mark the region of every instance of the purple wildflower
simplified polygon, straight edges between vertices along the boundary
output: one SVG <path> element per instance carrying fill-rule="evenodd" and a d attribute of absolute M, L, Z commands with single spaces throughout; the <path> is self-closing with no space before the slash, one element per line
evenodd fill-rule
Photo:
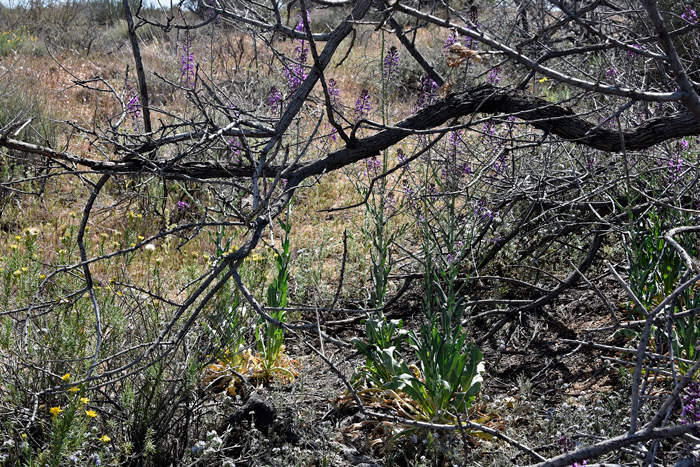
<path fill-rule="evenodd" d="M 329 143 L 330 141 L 335 142 L 337 139 L 337 131 L 335 128 L 329 127 L 327 124 L 326 128 L 329 129 L 328 139 Z"/>
<path fill-rule="evenodd" d="M 328 91 L 330 98 L 331 104 L 334 110 L 340 112 L 341 102 L 340 91 L 337 82 L 332 78 L 327 81 Z"/>
<path fill-rule="evenodd" d="M 395 213 L 397 208 L 397 200 L 394 192 L 390 191 L 384 199 L 384 209 L 389 216 Z"/>
<path fill-rule="evenodd" d="M 426 76 L 423 81 L 421 89 L 414 111 L 417 111 L 429 106 L 436 102 L 438 99 L 438 86 L 436 82 L 432 80 L 429 76 Z"/>
<path fill-rule="evenodd" d="M 382 167 L 382 161 L 375 156 L 374 156 L 366 160 L 367 174 L 369 176 L 374 177 L 381 173 Z"/>
<path fill-rule="evenodd" d="M 281 93 L 274 85 L 270 89 L 268 97 L 268 106 L 274 109 L 279 108 L 281 114 L 281 110 L 282 102 L 283 98 Z"/>
<path fill-rule="evenodd" d="M 181 84 L 186 87 L 190 88 L 193 86 L 194 82 L 195 71 L 194 56 L 191 50 L 191 43 L 189 33 L 185 38 L 185 43 L 183 46 L 183 53 L 181 57 Z"/>
<path fill-rule="evenodd" d="M 283 73 L 287 79 L 289 89 L 292 94 L 299 88 L 306 78 L 305 68 L 300 64 L 294 63 L 289 67 L 285 68 Z"/>
<path fill-rule="evenodd" d="M 452 31 L 446 39 L 442 48 L 444 53 L 448 52 L 450 47 L 457 42 L 458 34 L 454 31 Z"/>
<path fill-rule="evenodd" d="M 457 263 L 459 260 L 459 253 L 455 251 L 456 252 L 449 253 L 446 255 L 445 260 L 448 266 L 452 265 L 453 263 Z"/>
<path fill-rule="evenodd" d="M 500 66 L 496 66 L 489 72 L 487 80 L 489 84 L 497 85 L 500 81 Z"/>
<path fill-rule="evenodd" d="M 633 51 L 627 51 L 627 60 L 631 62 L 632 61 L 633 61 L 639 57 L 639 54 Z M 639 50 L 643 50 L 641 46 L 637 44 L 633 44 L 632 47 Z"/>
<path fill-rule="evenodd" d="M 466 26 L 469 30 L 478 30 L 480 25 L 478 23 L 478 11 L 476 6 L 472 6 L 470 10 L 470 16 L 469 14 L 471 24 Z M 464 45 L 469 48 L 473 50 L 477 50 L 479 41 L 468 36 L 464 39 Z"/>
<path fill-rule="evenodd" d="M 689 144 L 687 140 L 683 139 L 676 144 L 675 152 L 671 156 L 671 157 L 664 160 L 668 167 L 668 175 L 671 181 L 676 181 L 680 176 L 683 170 L 685 163 L 683 153 L 689 149 Z"/>
<path fill-rule="evenodd" d="M 187 202 L 183 201 L 178 201 L 177 204 L 178 210 L 181 212 L 183 212 L 187 210 L 190 206 Z"/>
<path fill-rule="evenodd" d="M 386 79 L 390 79 L 398 72 L 399 56 L 398 50 L 395 46 L 391 46 L 386 55 L 384 59 L 384 64 L 383 77 Z"/>
<path fill-rule="evenodd" d="M 484 128 L 483 131 L 486 136 L 494 136 L 496 133 L 496 129 L 495 124 L 493 121 L 489 121 L 484 124 Z"/>
<path fill-rule="evenodd" d="M 576 444 L 574 441 L 569 439 L 566 435 L 562 435 L 557 442 L 561 450 L 566 453 L 576 448 Z M 585 467 L 587 464 L 585 459 L 580 464 L 577 462 L 568 467 Z"/>
<path fill-rule="evenodd" d="M 238 139 L 234 138 L 228 141 L 228 148 L 229 154 L 234 155 L 235 155 L 236 161 L 240 163 L 241 150 L 242 148 L 241 143 Z"/>
<path fill-rule="evenodd" d="M 140 123 L 141 111 L 140 102 L 140 98 L 138 94 L 134 94 L 127 102 L 127 113 L 131 116 L 132 122 L 132 127 L 135 129 L 139 127 Z"/>
<path fill-rule="evenodd" d="M 609 83 L 613 84 L 616 80 L 618 74 L 618 70 L 614 67 L 613 67 L 606 69 L 606 77 Z"/>
<path fill-rule="evenodd" d="M 557 441 L 557 445 L 558 444 L 560 449 L 565 453 L 566 453 L 574 449 L 576 445 L 574 441 L 569 439 L 566 435 L 562 435 Z"/>
<path fill-rule="evenodd" d="M 309 49 L 305 40 L 303 39 L 297 39 L 294 51 L 294 63 L 284 69 L 284 74 L 287 79 L 290 92 L 293 93 L 297 90 L 306 78 L 307 74 L 304 65 L 308 58 Z M 295 31 L 300 32 L 305 32 L 304 22 L 301 15 L 298 15 L 298 22 Z M 307 20 L 309 20 L 309 16 L 308 12 L 304 12 L 307 16 Z"/>
<path fill-rule="evenodd" d="M 368 89 L 363 89 L 360 94 L 356 102 L 355 109 L 355 122 L 367 117 L 371 109 L 370 96 Z"/>
<path fill-rule="evenodd" d="M 471 173 L 471 168 L 467 163 L 459 164 L 465 143 L 462 138 L 462 131 L 453 131 L 449 137 L 449 146 L 450 154 L 445 159 L 443 167 L 441 170 L 441 176 L 448 189 L 456 189 L 459 182 L 463 176 Z"/>
<path fill-rule="evenodd" d="M 483 219 L 487 219 L 491 220 L 499 216 L 499 213 L 487 208 L 482 201 L 478 201 L 474 206 L 474 211 L 473 209 L 474 214 L 479 216 Z"/>
<path fill-rule="evenodd" d="M 404 199 L 410 207 L 415 207 L 415 203 L 416 197 L 415 191 L 410 187 L 409 188 L 408 186 L 404 188 Z"/>
<path fill-rule="evenodd" d="M 597 158 L 596 158 L 592 156 L 588 156 L 587 158 L 587 162 L 586 167 L 588 171 L 590 171 L 594 168 L 598 161 Z"/>
<path fill-rule="evenodd" d="M 671 180 L 677 180 L 681 173 L 683 169 L 684 161 L 683 157 L 679 154 L 674 154 L 668 161 L 669 166 L 668 173 Z"/>
<path fill-rule="evenodd" d="M 411 166 L 409 161 L 408 163 L 408 158 L 405 154 L 403 150 L 399 148 L 398 150 L 397 148 L 397 160 L 399 165 L 402 165 L 402 169 L 405 171 L 411 171 Z"/>
<path fill-rule="evenodd" d="M 685 11 L 681 16 L 684 21 L 689 24 L 697 24 L 699 20 L 695 10 L 689 5 L 686 5 L 685 10 Z"/>
<path fill-rule="evenodd" d="M 502 174 L 503 174 L 507 166 L 506 157 L 505 151 L 496 161 L 494 164 L 494 171 L 497 177 L 498 176 Z"/>

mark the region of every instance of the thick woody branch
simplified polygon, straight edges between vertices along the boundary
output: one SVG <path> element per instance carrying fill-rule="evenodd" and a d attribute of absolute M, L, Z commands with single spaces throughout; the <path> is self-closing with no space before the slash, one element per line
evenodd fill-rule
<path fill-rule="evenodd" d="M 340 149 L 323 158 L 302 165 L 296 169 L 269 165 L 262 168 L 260 176 L 273 178 L 281 171 L 287 170 L 286 179 L 295 180 L 294 186 L 309 177 L 336 170 L 376 155 L 419 131 L 427 131 L 439 128 L 451 119 L 469 116 L 475 113 L 515 115 L 535 128 L 573 143 L 608 152 L 619 152 L 623 150 L 622 140 L 626 150 L 642 150 L 671 139 L 700 134 L 700 128 L 691 112 L 682 112 L 660 118 L 651 119 L 636 127 L 623 132 L 600 127 L 576 115 L 573 111 L 522 91 L 511 88 L 501 88 L 490 85 L 482 85 L 457 94 L 453 94 L 389 128 L 362 139 L 355 140 L 353 146 Z M 150 160 L 136 159 L 121 161 L 100 161 L 9 138 L 0 139 L 0 146 L 88 167 L 97 172 L 120 174 L 156 174 L 167 179 L 210 179 L 254 176 L 256 167 L 239 163 L 212 160 L 171 163 L 166 160 Z"/>

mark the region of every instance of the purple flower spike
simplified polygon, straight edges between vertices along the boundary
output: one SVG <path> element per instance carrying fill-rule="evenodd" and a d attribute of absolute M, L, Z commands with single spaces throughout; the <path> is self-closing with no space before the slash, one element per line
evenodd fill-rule
<path fill-rule="evenodd" d="M 361 93 L 356 102 L 355 109 L 355 122 L 367 117 L 371 109 L 370 96 L 368 89 L 362 89 Z"/>
<path fill-rule="evenodd" d="M 328 90 L 330 97 L 331 104 L 334 110 L 340 112 L 341 102 L 340 91 L 337 82 L 333 78 L 329 79 L 327 84 L 328 86 Z"/>
<path fill-rule="evenodd" d="M 443 52 L 447 53 L 448 52 L 450 47 L 457 42 L 457 33 L 454 31 L 452 31 L 447 38 L 444 43 L 443 47 Z"/>
<path fill-rule="evenodd" d="M 686 5 L 685 10 L 685 11 L 681 16 L 684 21 L 689 24 L 697 24 L 699 20 L 695 10 L 689 5 Z"/>
<path fill-rule="evenodd" d="M 296 39 L 297 44 L 294 50 L 294 61 L 296 62 L 284 67 L 284 74 L 287 79 L 290 92 L 293 93 L 299 88 L 306 78 L 307 74 L 304 65 L 308 58 L 309 49 L 305 40 L 303 39 Z M 298 22 L 295 31 L 304 33 L 305 31 L 304 22 L 300 13 L 298 16 Z M 308 12 L 305 13 L 310 25 L 310 17 Z"/>
<path fill-rule="evenodd" d="M 195 69 L 194 56 L 191 50 L 191 44 L 189 35 L 187 35 L 185 39 L 185 43 L 183 47 L 183 53 L 181 57 L 181 84 L 186 87 L 191 88 L 194 83 Z"/>
<path fill-rule="evenodd" d="M 395 46 L 391 46 L 386 55 L 384 59 L 384 66 L 383 77 L 386 79 L 390 79 L 398 72 L 399 56 L 398 50 Z"/>
<path fill-rule="evenodd" d="M 281 110 L 282 102 L 283 98 L 281 93 L 274 85 L 270 89 L 268 97 L 268 104 L 273 110 L 279 108 L 281 114 Z"/>
<path fill-rule="evenodd" d="M 429 76 L 426 76 L 423 81 L 421 91 L 418 98 L 414 111 L 422 110 L 424 108 L 435 103 L 438 99 L 438 86 L 436 82 L 432 80 Z"/>
<path fill-rule="evenodd" d="M 612 84 L 615 82 L 618 74 L 618 70 L 614 67 L 613 67 L 606 69 L 606 77 L 608 81 Z"/>
<path fill-rule="evenodd" d="M 375 156 L 374 156 L 366 160 L 367 174 L 369 176 L 374 177 L 379 174 L 382 170 L 382 161 Z"/>
<path fill-rule="evenodd" d="M 628 61 L 632 61 L 639 57 L 639 54 L 633 51 L 628 51 L 627 54 L 627 59 Z M 637 44 L 633 44 L 632 47 L 639 50 L 643 50 L 641 46 Z"/>
<path fill-rule="evenodd" d="M 398 150 L 397 148 L 397 160 L 398 164 L 404 166 L 401 168 L 405 171 L 410 171 L 411 169 L 411 165 L 409 161 L 408 163 L 408 158 L 405 154 L 403 150 L 399 148 Z"/>
<path fill-rule="evenodd" d="M 138 94 L 134 94 L 127 102 L 127 112 L 131 117 L 132 123 L 132 127 L 135 129 L 139 128 L 140 124 L 141 110 L 140 102 L 140 98 Z"/>
<path fill-rule="evenodd" d="M 488 83 L 491 84 L 495 85 L 499 84 L 500 80 L 500 66 L 495 66 L 490 72 L 487 79 Z"/>

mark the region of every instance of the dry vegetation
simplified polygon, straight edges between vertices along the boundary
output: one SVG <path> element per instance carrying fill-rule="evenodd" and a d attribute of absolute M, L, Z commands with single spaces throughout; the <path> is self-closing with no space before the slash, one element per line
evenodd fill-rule
<path fill-rule="evenodd" d="M 509 44 L 508 24 L 524 38 L 517 53 L 538 58 L 580 33 L 582 42 L 566 46 L 598 49 L 555 62 L 565 79 L 542 75 L 481 37 L 479 42 L 444 28 L 425 14 L 449 15 L 444 2 L 404 2 L 384 11 L 378 1 L 337 46 L 322 72 L 323 79 L 302 96 L 314 59 L 306 35 L 298 4 L 286 5 L 277 24 L 272 6 L 240 21 L 247 2 L 204 2 L 198 10 L 141 10 L 138 33 L 154 133 L 144 131 L 143 83 L 138 81 L 123 4 L 104 1 L 0 10 L 0 465 L 261 465 L 549 465 L 670 465 L 696 457 L 700 396 L 696 381 L 700 299 L 697 285 L 698 165 L 693 108 L 652 65 L 662 46 L 645 46 L 646 59 L 631 55 L 654 21 L 621 26 L 629 18 L 606 4 L 582 20 L 588 27 L 566 29 L 563 11 L 532 3 L 454 5 L 452 20 L 471 31 L 487 31 L 497 44 Z M 334 7 L 314 2 L 308 19 L 319 53 L 347 15 L 369 1 Z M 688 43 L 676 45 L 689 77 L 697 80 L 694 54 L 697 28 L 669 3 L 662 11 Z M 429 67 L 418 65 L 395 33 L 400 26 Z M 605 45 L 589 28 L 596 27 L 625 44 Z M 530 42 L 527 30 L 560 32 Z M 586 93 L 576 79 L 597 84 L 598 91 Z M 252 20 L 279 26 L 275 35 Z M 617 90 L 639 91 L 631 102 Z M 399 61 L 387 57 L 396 46 Z M 431 71 L 445 83 L 428 80 Z"/>

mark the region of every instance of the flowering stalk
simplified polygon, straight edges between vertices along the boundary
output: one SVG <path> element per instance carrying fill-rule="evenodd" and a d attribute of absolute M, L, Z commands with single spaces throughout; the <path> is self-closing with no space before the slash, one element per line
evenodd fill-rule
<path fill-rule="evenodd" d="M 140 127 L 141 110 L 140 101 L 139 95 L 134 93 L 129 92 L 132 96 L 127 103 L 127 112 L 130 116 L 132 121 L 132 128 L 137 131 Z"/>
<path fill-rule="evenodd" d="M 181 60 L 181 76 L 180 81 L 183 86 L 190 88 L 194 85 L 195 69 L 194 56 L 191 50 L 191 41 L 188 33 L 185 38 L 185 43 L 183 46 Z"/>
<path fill-rule="evenodd" d="M 296 39 L 297 44 L 294 50 L 294 62 L 290 66 L 286 66 L 283 72 L 286 78 L 290 93 L 294 93 L 301 85 L 307 76 L 304 65 L 307 61 L 308 57 L 309 49 L 305 40 L 303 39 Z M 298 22 L 295 31 L 300 32 L 305 32 L 304 22 L 300 14 L 298 17 Z M 307 20 L 309 20 L 309 12 L 302 12 L 307 15 Z"/>
<path fill-rule="evenodd" d="M 366 118 L 368 116 L 371 109 L 370 97 L 371 97 L 369 92 L 367 89 L 363 89 L 360 94 L 356 102 L 355 109 L 355 123 L 362 119 Z"/>

